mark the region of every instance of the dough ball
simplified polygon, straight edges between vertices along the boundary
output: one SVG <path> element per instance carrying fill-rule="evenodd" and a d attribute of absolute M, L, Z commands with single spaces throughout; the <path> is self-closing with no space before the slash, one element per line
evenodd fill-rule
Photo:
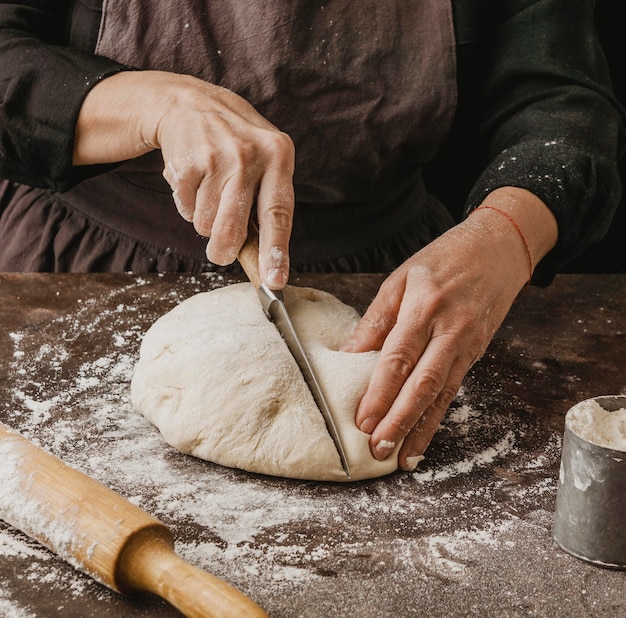
<path fill-rule="evenodd" d="M 168 443 L 183 452 L 223 465 L 263 474 L 301 479 L 347 481 L 339 456 L 321 415 L 295 361 L 275 327 L 266 317 L 251 283 L 241 283 L 199 294 L 190 298 L 156 321 L 145 335 L 131 385 L 131 398 L 134 406 L 159 429 Z M 358 430 L 354 421 L 357 406 L 366 388 L 379 354 L 375 352 L 355 354 L 338 351 L 351 335 L 359 318 L 357 312 L 328 293 L 314 289 L 288 286 L 284 291 L 285 304 L 322 387 L 346 449 L 353 480 L 382 476 L 397 470 L 397 452 L 382 463 L 374 459 L 369 452 L 369 436 Z"/>

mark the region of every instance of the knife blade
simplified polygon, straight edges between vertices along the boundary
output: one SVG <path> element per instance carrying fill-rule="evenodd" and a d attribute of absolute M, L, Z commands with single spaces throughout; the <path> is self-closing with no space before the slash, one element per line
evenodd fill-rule
<path fill-rule="evenodd" d="M 258 236 L 258 230 L 255 222 L 251 219 L 248 237 L 238 255 L 238 259 L 244 271 L 257 291 L 260 302 L 265 314 L 273 323 L 281 335 L 298 366 L 319 410 L 325 421 L 327 429 L 334 443 L 340 458 L 342 467 L 348 478 L 352 478 L 345 450 L 330 407 L 308 357 L 295 328 L 290 318 L 284 302 L 282 291 L 270 289 L 261 281 L 258 264 L 259 255 Z"/>

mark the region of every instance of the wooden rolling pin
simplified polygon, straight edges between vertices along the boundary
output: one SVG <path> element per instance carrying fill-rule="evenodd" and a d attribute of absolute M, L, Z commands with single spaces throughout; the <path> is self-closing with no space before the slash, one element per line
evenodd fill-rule
<path fill-rule="evenodd" d="M 268 616 L 260 607 L 240 591 L 218 578 L 186 562 L 175 553 L 172 534 L 163 523 L 87 476 L 68 466 L 55 457 L 42 450 L 4 424 L 0 422 L 0 518 L 39 541 L 76 567 L 119 593 L 151 592 L 165 599 L 185 615 L 192 618 L 244 617 L 249 618 Z"/>

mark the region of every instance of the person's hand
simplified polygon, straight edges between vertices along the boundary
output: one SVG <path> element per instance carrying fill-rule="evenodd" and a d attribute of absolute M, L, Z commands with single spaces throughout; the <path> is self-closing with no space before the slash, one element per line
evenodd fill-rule
<path fill-rule="evenodd" d="M 381 355 L 356 415 L 356 425 L 370 435 L 370 448 L 375 459 L 384 460 L 403 439 L 398 457 L 399 468 L 412 470 L 427 447 L 468 370 L 482 356 L 519 292 L 529 278 L 529 256 L 533 266 L 556 242 L 556 223 L 550 211 L 533 194 L 517 189 L 499 189 L 486 202 L 497 205 L 501 212 L 482 208 L 417 253 L 387 278 L 355 330 L 352 340 L 344 347 L 344 351 L 357 352 L 380 349 Z M 519 227 L 507 220 L 502 212 L 519 219 Z"/>
<path fill-rule="evenodd" d="M 280 289 L 286 284 L 289 270 L 288 248 L 294 209 L 293 175 L 295 155 L 292 140 L 256 112 L 252 106 L 233 92 L 189 76 L 156 71 L 122 72 L 105 79 L 90 91 L 81 108 L 77 123 L 74 152 L 75 165 L 124 161 L 156 149 L 161 149 L 164 162 L 164 176 L 172 188 L 175 203 L 182 217 L 191 222 L 199 234 L 210 238 L 207 248 L 208 260 L 224 266 L 233 262 L 246 238 L 251 207 L 255 201 L 259 227 L 259 268 L 262 280 L 271 288 Z"/>

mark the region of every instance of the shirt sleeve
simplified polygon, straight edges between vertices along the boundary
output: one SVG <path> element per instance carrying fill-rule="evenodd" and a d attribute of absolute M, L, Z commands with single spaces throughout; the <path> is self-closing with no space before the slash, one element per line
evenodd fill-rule
<path fill-rule="evenodd" d="M 92 87 L 105 77 L 129 68 L 103 57 L 69 47 L 65 40 L 69 26 L 69 2 L 26 0 L 0 4 L 0 176 L 13 181 L 53 190 L 64 190 L 86 177 L 101 171 L 105 166 L 72 167 L 72 156 L 76 122 L 83 100 Z"/>
<path fill-rule="evenodd" d="M 480 63 L 484 69 L 474 90 L 481 93 L 476 101 L 479 117 L 479 137 L 486 146 L 487 165 L 470 192 L 466 207 L 466 214 L 478 206 L 491 191 L 502 186 L 517 186 L 531 191 L 546 203 L 556 217 L 559 233 L 557 247 L 537 266 L 533 283 L 548 284 L 555 271 L 605 235 L 618 205 L 621 191 L 617 162 L 624 143 L 623 111 L 613 96 L 608 68 L 594 28 L 594 2 L 587 0 L 507 0 L 490 3 L 494 27 L 488 33 Z"/>

